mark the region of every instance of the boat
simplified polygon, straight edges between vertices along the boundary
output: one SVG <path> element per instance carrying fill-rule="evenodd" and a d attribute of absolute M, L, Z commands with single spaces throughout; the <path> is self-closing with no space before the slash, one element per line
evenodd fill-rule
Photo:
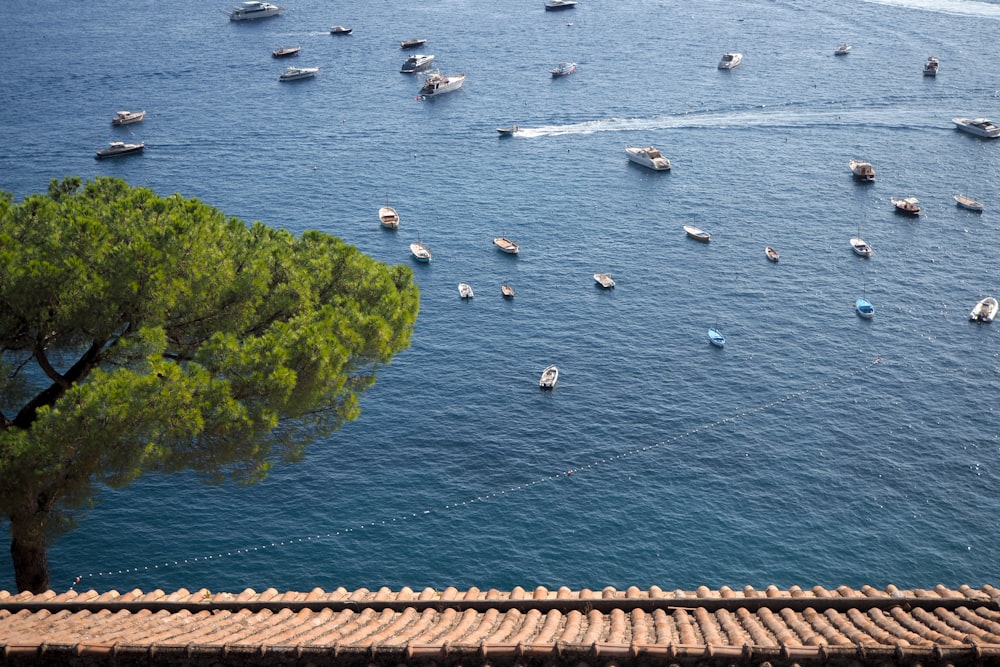
<path fill-rule="evenodd" d="M 836 50 L 834 51 L 834 55 L 840 56 L 847 55 L 851 51 L 852 47 L 850 44 L 845 43 L 838 46 Z"/>
<path fill-rule="evenodd" d="M 959 207 L 967 209 L 976 212 L 982 212 L 984 209 L 983 205 L 979 202 L 969 197 L 958 194 L 954 195 L 954 199 Z"/>
<path fill-rule="evenodd" d="M 430 97 L 440 95 L 460 89 L 464 83 L 466 74 L 442 75 L 438 72 L 434 72 L 427 77 L 419 92 L 423 97 Z"/>
<path fill-rule="evenodd" d="M 593 277 L 597 284 L 606 289 L 613 288 L 616 286 L 616 283 L 608 273 L 594 273 Z"/>
<path fill-rule="evenodd" d="M 553 11 L 570 9 L 576 6 L 577 2 L 574 0 L 548 0 L 544 6 L 546 11 Z"/>
<path fill-rule="evenodd" d="M 872 248 L 859 236 L 850 239 L 850 243 L 854 252 L 861 257 L 870 257 L 873 253 Z"/>
<path fill-rule="evenodd" d="M 419 47 L 425 44 L 427 40 L 415 38 L 413 39 L 404 40 L 400 42 L 400 47 L 403 49 L 410 49 Z"/>
<path fill-rule="evenodd" d="M 501 285 L 501 293 L 503 297 L 507 299 L 511 299 L 515 296 L 515 292 L 512 286 L 506 283 Z"/>
<path fill-rule="evenodd" d="M 860 160 L 849 160 L 849 166 L 855 178 L 861 181 L 875 181 L 875 171 L 870 163 Z"/>
<path fill-rule="evenodd" d="M 469 284 L 465 283 L 458 283 L 458 289 L 460 298 L 465 299 L 469 299 L 474 297 L 474 293 L 472 288 Z"/>
<path fill-rule="evenodd" d="M 301 50 L 301 46 L 289 47 L 282 46 L 272 52 L 272 57 L 277 58 L 281 58 L 286 57 L 295 56 L 299 54 Z"/>
<path fill-rule="evenodd" d="M 765 246 L 765 254 L 768 260 L 774 262 L 778 262 L 780 257 L 778 252 L 774 248 L 770 246 Z"/>
<path fill-rule="evenodd" d="M 1000 309 L 1000 304 L 996 298 L 989 296 L 977 302 L 970 314 L 970 320 L 984 323 L 992 322 Z"/>
<path fill-rule="evenodd" d="M 549 70 L 553 77 L 561 77 L 571 75 L 576 69 L 576 63 L 570 62 L 561 62 L 555 67 Z"/>
<path fill-rule="evenodd" d="M 725 346 L 725 338 L 721 332 L 717 328 L 709 328 L 707 333 L 710 343 L 715 346 L 720 348 Z"/>
<path fill-rule="evenodd" d="M 856 299 L 855 308 L 856 313 L 863 318 L 868 319 L 873 319 L 875 312 L 874 306 L 864 296 Z"/>
<path fill-rule="evenodd" d="M 279 81 L 291 81 L 304 79 L 313 77 L 319 72 L 319 67 L 287 67 L 279 77 Z"/>
<path fill-rule="evenodd" d="M 651 146 L 641 147 L 626 146 L 625 149 L 628 159 L 632 162 L 654 170 L 671 170 L 671 165 L 669 159 L 661 154 L 659 150 Z"/>
<path fill-rule="evenodd" d="M 555 365 L 550 365 L 544 369 L 540 377 L 539 386 L 542 389 L 553 389 L 558 381 L 559 371 L 558 367 Z"/>
<path fill-rule="evenodd" d="M 330 30 L 331 34 L 336 35 L 348 35 L 352 33 L 353 28 L 339 25 L 335 25 Z"/>
<path fill-rule="evenodd" d="M 270 3 L 257 0 L 245 0 L 247 1 L 233 7 L 229 13 L 229 17 L 231 21 L 251 20 L 275 16 L 279 15 L 285 8 Z"/>
<path fill-rule="evenodd" d="M 414 54 L 407 58 L 402 65 L 400 71 L 403 73 L 414 73 L 429 68 L 433 63 L 435 56 L 430 54 Z"/>
<path fill-rule="evenodd" d="M 995 138 L 1000 136 L 1000 127 L 987 118 L 967 118 L 957 117 L 951 120 L 956 125 L 958 129 L 977 136 L 988 138 Z"/>
<path fill-rule="evenodd" d="M 392 229 L 397 229 L 400 224 L 400 217 L 396 209 L 389 205 L 387 196 L 386 205 L 379 208 L 378 214 L 381 225 L 385 228 Z"/>
<path fill-rule="evenodd" d="M 119 141 L 111 141 L 108 148 L 96 151 L 95 159 L 100 159 L 124 156 L 143 152 L 144 148 L 144 143 L 127 143 Z"/>
<path fill-rule="evenodd" d="M 687 236 L 696 240 L 703 242 L 710 242 L 710 235 L 708 232 L 704 231 L 697 227 L 690 225 L 684 225 L 683 228 Z"/>
<path fill-rule="evenodd" d="M 503 237 L 495 237 L 493 240 L 493 244 L 497 246 L 504 253 L 517 255 L 519 252 L 519 245 L 513 240 Z"/>
<path fill-rule="evenodd" d="M 939 67 L 939 59 L 935 57 L 929 57 L 923 67 L 923 76 L 929 76 L 933 77 L 937 74 Z"/>
<path fill-rule="evenodd" d="M 430 262 L 432 257 L 430 249 L 420 241 L 410 243 L 410 250 L 414 257 L 419 262 L 426 263 Z"/>
<path fill-rule="evenodd" d="M 519 131 L 520 129 L 518 125 L 513 125 L 509 127 L 505 127 L 497 128 L 497 132 L 499 133 L 500 137 L 508 137 Z"/>
<path fill-rule="evenodd" d="M 743 57 L 741 53 L 726 52 L 723 55 L 718 64 L 718 69 L 732 69 L 740 65 Z"/>
<path fill-rule="evenodd" d="M 900 212 L 911 215 L 918 215 L 921 213 L 921 209 L 918 198 L 913 197 L 909 197 L 905 198 L 890 198 L 891 203 L 895 206 L 897 212 Z"/>
<path fill-rule="evenodd" d="M 139 122 L 143 120 L 146 114 L 145 110 L 136 112 L 126 111 L 118 111 L 111 122 L 113 126 L 121 126 Z"/>

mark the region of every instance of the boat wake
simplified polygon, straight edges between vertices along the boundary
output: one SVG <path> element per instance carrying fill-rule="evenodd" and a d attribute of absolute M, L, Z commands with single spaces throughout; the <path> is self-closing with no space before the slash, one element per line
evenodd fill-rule
<path fill-rule="evenodd" d="M 985 18 L 1000 19 L 1000 5 L 993 4 L 976 0 L 865 0 L 874 4 L 914 9 L 961 16 L 969 16 Z"/>

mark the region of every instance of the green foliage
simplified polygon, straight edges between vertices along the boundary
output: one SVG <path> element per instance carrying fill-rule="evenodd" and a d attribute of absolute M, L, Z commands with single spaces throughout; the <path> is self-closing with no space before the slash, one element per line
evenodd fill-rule
<path fill-rule="evenodd" d="M 22 528 L 30 517 L 46 517 L 34 529 L 51 532 L 57 515 L 88 504 L 99 484 L 125 485 L 148 471 L 196 470 L 210 481 L 256 482 L 276 459 L 297 460 L 306 444 L 358 415 L 358 394 L 372 384 L 375 370 L 408 345 L 419 306 L 419 293 L 406 266 L 387 267 L 334 237 L 313 230 L 298 236 L 257 223 L 248 225 L 195 200 L 160 196 L 117 179 L 99 178 L 83 185 L 78 178 L 51 183 L 48 193 L 30 196 L 18 205 L 8 193 L 0 193 L 0 347 L 5 374 L 0 386 L 0 511 Z M 24 375 L 34 377 L 31 394 L 24 393 Z"/>

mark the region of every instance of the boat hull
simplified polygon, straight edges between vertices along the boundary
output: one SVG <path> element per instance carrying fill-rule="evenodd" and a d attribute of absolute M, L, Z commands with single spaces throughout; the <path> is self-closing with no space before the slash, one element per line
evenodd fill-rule
<path fill-rule="evenodd" d="M 641 148 L 628 146 L 625 150 L 628 158 L 631 162 L 649 169 L 659 171 L 667 171 L 671 169 L 671 164 L 668 158 L 664 156 L 656 149 L 652 147 Z"/>
<path fill-rule="evenodd" d="M 460 89 L 464 83 L 466 76 L 465 74 L 440 77 L 429 77 L 419 92 L 423 97 L 433 97 L 456 91 Z"/>
<path fill-rule="evenodd" d="M 683 229 L 688 237 L 703 243 L 709 242 L 711 237 L 709 233 L 696 227 L 687 225 Z"/>
<path fill-rule="evenodd" d="M 983 138 L 995 138 L 1000 137 L 1000 126 L 996 126 L 993 122 L 985 118 L 953 118 L 952 121 L 956 126 L 956 128 L 967 133 Z"/>
<path fill-rule="evenodd" d="M 131 155 L 142 153 L 144 150 L 144 144 L 130 144 L 119 146 L 114 146 L 110 148 L 97 151 L 95 155 L 95 159 L 106 159 Z"/>
<path fill-rule="evenodd" d="M 980 213 L 983 212 L 983 205 L 979 202 L 970 198 L 959 195 L 955 195 L 954 198 L 958 206 L 964 209 Z"/>

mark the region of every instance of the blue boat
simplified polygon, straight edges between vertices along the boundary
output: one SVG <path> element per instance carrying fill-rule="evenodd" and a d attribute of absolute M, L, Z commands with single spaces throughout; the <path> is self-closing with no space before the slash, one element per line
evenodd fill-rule
<path fill-rule="evenodd" d="M 719 347 L 724 347 L 725 343 L 725 337 L 715 328 L 709 328 L 708 331 L 708 338 L 712 345 Z"/>
<path fill-rule="evenodd" d="M 858 315 L 866 319 L 872 319 L 875 313 L 874 307 L 865 297 L 860 297 L 856 300 L 855 309 Z"/>

